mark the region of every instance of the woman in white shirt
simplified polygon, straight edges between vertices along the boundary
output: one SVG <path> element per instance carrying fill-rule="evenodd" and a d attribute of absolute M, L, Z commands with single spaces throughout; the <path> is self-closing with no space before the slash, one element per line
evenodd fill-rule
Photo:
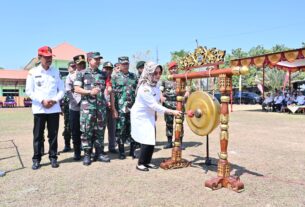
<path fill-rule="evenodd" d="M 167 113 L 172 114 L 176 116 L 181 114 L 182 112 L 176 110 L 172 110 L 165 107 L 159 104 L 160 100 L 161 92 L 157 84 L 160 79 L 163 70 L 161 65 L 158 65 L 153 62 L 148 62 L 144 64 L 144 69 L 139 81 L 137 90 L 137 94 L 135 102 L 131 110 L 131 135 L 135 141 L 141 143 L 141 148 L 140 155 L 136 169 L 143 171 L 148 171 L 150 167 L 151 169 L 155 169 L 158 167 L 150 162 L 151 160 L 154 149 L 155 143 L 155 123 L 156 121 L 155 116 L 156 112 L 163 113 Z"/>

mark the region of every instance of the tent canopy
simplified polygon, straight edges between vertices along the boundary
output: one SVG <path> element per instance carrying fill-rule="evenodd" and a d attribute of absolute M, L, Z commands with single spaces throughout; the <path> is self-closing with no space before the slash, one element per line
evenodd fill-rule
<path fill-rule="evenodd" d="M 237 59 L 231 60 L 230 63 L 231 66 L 247 66 L 254 65 L 259 68 L 261 68 L 268 67 L 291 72 L 301 71 L 305 71 L 305 48 L 300 48 L 298 49 L 297 49 L 267 54 L 256 56 Z"/>

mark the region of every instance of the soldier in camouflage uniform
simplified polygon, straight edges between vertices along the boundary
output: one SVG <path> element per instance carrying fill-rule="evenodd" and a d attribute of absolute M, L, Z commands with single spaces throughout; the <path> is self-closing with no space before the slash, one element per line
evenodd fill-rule
<path fill-rule="evenodd" d="M 66 92 L 61 102 L 62 113 L 64 117 L 64 130 L 62 134 L 62 135 L 64 138 L 65 142 L 65 146 L 63 150 L 63 152 L 69 152 L 71 149 L 71 143 L 70 145 L 72 135 L 71 132 L 69 120 L 69 98 L 67 94 Z M 76 67 L 74 62 L 72 61 L 68 63 L 68 70 L 69 74 L 74 73 Z M 67 77 L 67 76 L 62 78 L 65 80 Z"/>
<path fill-rule="evenodd" d="M 125 155 L 124 144 L 127 140 L 130 142 L 130 151 L 129 156 L 135 157 L 134 153 L 136 145 L 135 141 L 132 138 L 130 132 L 131 128 L 130 123 L 130 110 L 135 101 L 135 93 L 137 85 L 137 76 L 133 73 L 129 72 L 129 61 L 128 57 L 118 57 L 118 61 L 120 64 L 120 72 L 118 72 L 112 76 L 112 82 L 113 90 L 115 98 L 115 107 L 118 113 L 118 117 L 116 125 L 116 137 L 119 148 L 119 159 L 125 159 Z"/>
<path fill-rule="evenodd" d="M 161 82 L 161 86 L 160 88 L 162 92 L 162 96 L 166 99 L 163 103 L 163 105 L 167 108 L 175 110 L 176 108 L 176 96 L 177 98 L 176 91 L 176 82 L 174 81 L 169 80 L 165 80 Z M 173 133 L 174 117 L 173 115 L 165 114 L 164 117 L 166 124 L 166 134 L 168 142 L 167 143 L 164 147 L 164 149 L 172 148 Z M 170 74 L 176 74 L 177 72 L 178 66 L 176 62 L 173 62 L 169 63 L 168 68 Z M 181 137 L 181 142 L 182 142 L 183 137 L 184 133 L 183 127 L 182 126 Z M 186 148 L 181 144 L 181 148 L 184 149 Z M 186 92 L 185 97 L 189 96 L 188 95 L 188 92 Z M 182 115 L 182 120 L 184 120 L 184 118 Z"/>
<path fill-rule="evenodd" d="M 106 87 L 106 83 L 111 81 L 109 77 L 107 80 L 107 74 L 104 72 L 98 69 L 100 62 L 101 57 L 99 52 L 91 52 L 87 54 L 89 66 L 84 73 L 77 73 L 77 76 L 74 82 L 75 92 L 82 95 L 81 107 L 80 116 L 80 125 L 82 134 L 81 137 L 82 145 L 84 150 L 84 154 L 83 165 L 91 165 L 91 154 L 93 146 L 95 147 L 97 159 L 102 162 L 110 162 L 109 158 L 106 154 L 102 153 L 102 149 L 104 146 L 104 132 L 106 124 L 106 109 L 107 105 L 104 94 L 104 91 Z"/>

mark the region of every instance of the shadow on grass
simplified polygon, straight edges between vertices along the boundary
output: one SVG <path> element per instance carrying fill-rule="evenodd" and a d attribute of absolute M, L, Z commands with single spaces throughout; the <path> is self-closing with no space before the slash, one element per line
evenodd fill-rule
<path fill-rule="evenodd" d="M 183 144 L 186 148 L 191 147 L 197 147 L 203 144 L 201 143 L 203 142 L 183 142 Z M 160 147 L 160 145 L 163 149 L 163 145 L 164 146 L 168 143 L 165 141 L 161 142 L 156 142 L 156 147 Z"/>
<path fill-rule="evenodd" d="M 206 160 L 206 158 L 200 156 L 194 155 L 190 155 L 195 158 L 192 162 L 192 166 L 194 167 L 198 167 L 202 168 L 205 172 L 206 173 L 209 171 L 217 172 L 217 164 L 219 159 L 218 159 L 211 157 L 210 156 L 211 164 L 212 165 L 206 165 L 205 162 L 200 162 Z M 245 167 L 230 163 L 231 172 L 232 171 L 234 171 L 234 176 L 238 176 L 238 177 L 244 174 L 245 173 L 256 176 L 263 177 L 264 175 L 257 172 L 252 171 L 245 168 Z"/>

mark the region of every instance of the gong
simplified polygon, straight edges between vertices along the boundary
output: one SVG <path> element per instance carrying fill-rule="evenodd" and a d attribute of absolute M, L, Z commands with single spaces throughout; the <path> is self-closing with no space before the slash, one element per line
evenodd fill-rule
<path fill-rule="evenodd" d="M 196 91 L 191 94 L 188 99 L 186 105 L 186 119 L 189 126 L 194 133 L 198 135 L 203 136 L 207 135 L 211 132 L 219 125 L 220 121 L 220 105 L 217 99 L 215 98 L 211 95 L 206 92 L 200 91 Z"/>

